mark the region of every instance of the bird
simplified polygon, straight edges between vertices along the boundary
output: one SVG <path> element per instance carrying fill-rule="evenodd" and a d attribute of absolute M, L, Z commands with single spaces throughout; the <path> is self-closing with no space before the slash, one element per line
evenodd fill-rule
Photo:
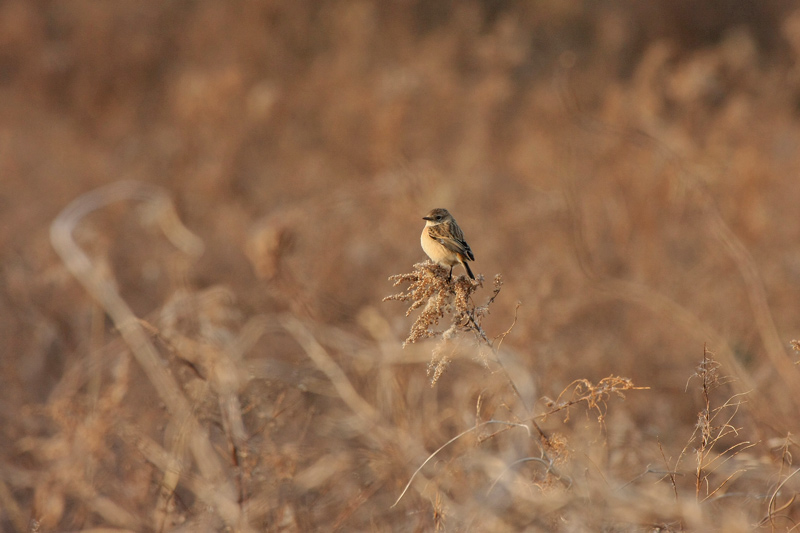
<path fill-rule="evenodd" d="M 421 235 L 421 245 L 423 250 L 433 262 L 443 266 L 450 266 L 449 280 L 451 279 L 453 267 L 459 263 L 463 265 L 469 277 L 474 280 L 475 278 L 467 262 L 475 259 L 472 250 L 465 240 L 461 229 L 451 214 L 445 208 L 437 208 L 432 210 L 423 218 L 426 222 Z"/>

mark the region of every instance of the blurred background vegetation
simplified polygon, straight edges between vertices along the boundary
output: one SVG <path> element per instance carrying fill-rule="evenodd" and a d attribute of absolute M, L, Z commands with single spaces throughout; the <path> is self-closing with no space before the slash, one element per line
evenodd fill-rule
<path fill-rule="evenodd" d="M 100 527 L 152 531 L 202 530 L 341 531 L 515 530 L 610 531 L 791 529 L 800 516 L 793 498 L 799 487 L 791 461 L 800 424 L 800 371 L 789 343 L 800 331 L 800 7 L 778 0 L 442 1 L 69 2 L 0 1 L 0 404 L 0 529 L 60 531 Z M 522 433 L 460 440 L 423 471 L 427 479 L 390 508 L 426 455 L 483 419 L 525 422 L 518 396 L 482 362 L 470 337 L 453 347 L 455 359 L 433 389 L 425 372 L 435 342 L 400 348 L 412 321 L 401 304 L 380 300 L 395 290 L 387 279 L 425 258 L 418 242 L 424 213 L 445 206 L 455 215 L 476 255 L 474 271 L 505 282 L 483 326 L 493 336 L 509 330 L 501 355 L 537 414 L 575 380 L 623 376 L 643 387 L 596 410 L 582 409 L 540 420 L 550 433 L 564 436 L 569 457 L 559 466 L 572 484 L 558 487 L 537 464 L 513 467 L 519 477 L 507 480 L 503 468 L 539 449 Z M 118 203 L 82 221 L 75 236 L 139 317 L 146 320 L 167 370 L 183 388 L 245 510 L 236 520 L 213 508 L 192 480 L 200 465 L 171 434 L 170 416 L 99 303 L 69 273 L 49 242 L 49 224 L 70 201 L 97 187 L 123 179 L 157 184 L 168 191 L 183 222 L 206 243 L 203 256 L 188 262 L 162 236 L 139 223 L 134 203 Z M 243 338 L 258 317 L 258 334 L 234 365 L 246 439 L 234 443 L 209 369 L 188 361 L 163 318 L 179 294 L 189 302 L 180 319 L 192 325 L 205 316 L 233 338 Z M 729 424 L 739 431 L 715 442 L 722 459 L 699 474 L 694 433 L 705 404 L 695 373 L 706 346 L 721 365 L 711 407 L 744 401 Z M 365 426 L 316 358 L 309 337 L 325 350 L 376 418 Z M 144 443 L 162 446 L 168 456 L 185 458 L 173 485 Z M 187 327 L 183 335 L 227 353 L 224 342 Z M 755 445 L 736 455 L 740 441 Z"/>

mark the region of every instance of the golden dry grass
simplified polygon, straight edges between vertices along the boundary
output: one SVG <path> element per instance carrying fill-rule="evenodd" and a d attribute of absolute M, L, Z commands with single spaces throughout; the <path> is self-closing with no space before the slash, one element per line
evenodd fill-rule
<path fill-rule="evenodd" d="M 36 2 L 0 2 L 0 404 L 0 531 L 793 531 L 800 522 L 798 448 L 800 300 L 800 9 L 780 0 L 726 2 L 365 2 Z M 423 215 L 435 206 L 453 211 L 475 252 L 478 284 L 424 263 L 418 239 Z"/>

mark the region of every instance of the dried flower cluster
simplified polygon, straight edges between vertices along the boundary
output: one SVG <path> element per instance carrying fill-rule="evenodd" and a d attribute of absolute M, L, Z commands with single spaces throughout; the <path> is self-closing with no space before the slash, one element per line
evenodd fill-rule
<path fill-rule="evenodd" d="M 484 281 L 480 274 L 477 280 L 471 280 L 466 276 L 450 277 L 447 269 L 430 261 L 414 264 L 414 270 L 410 273 L 394 275 L 389 278 L 396 286 L 406 283 L 410 284 L 407 290 L 384 298 L 383 301 L 395 301 L 412 302 L 406 313 L 407 317 L 416 309 L 423 308 L 412 325 L 408 336 L 403 343 L 404 347 L 421 339 L 438 337 L 442 340 L 434 349 L 427 373 L 432 376 L 432 384 L 436 383 L 450 361 L 454 348 L 447 343 L 454 338 L 459 331 L 471 331 L 481 340 L 491 346 L 491 342 L 481 327 L 481 320 L 489 311 L 489 307 L 496 297 L 502 285 L 502 281 L 499 275 L 494 278 L 494 293 L 484 305 L 476 306 L 471 297 Z M 441 332 L 434 329 L 447 314 L 451 316 L 448 327 Z"/>
<path fill-rule="evenodd" d="M 430 261 L 414 264 L 414 270 L 410 273 L 393 275 L 389 279 L 394 282 L 394 287 L 409 282 L 409 286 L 406 291 L 386 297 L 382 301 L 392 301 L 413 302 L 405 314 L 409 316 L 414 310 L 425 307 L 412 325 L 409 335 L 404 342 L 404 346 L 415 342 L 421 339 L 434 337 L 440 334 L 444 337 L 451 337 L 456 330 L 469 330 L 476 320 L 475 307 L 470 297 L 481 284 L 482 278 L 478 281 L 474 281 L 462 275 L 454 278 L 449 278 L 447 269 Z M 432 326 L 437 326 L 446 313 L 453 317 L 447 331 L 437 332 L 432 330 Z"/>
<path fill-rule="evenodd" d="M 569 408 L 582 402 L 586 403 L 587 409 L 598 411 L 598 421 L 602 423 L 605 415 L 607 402 L 612 393 L 624 399 L 623 391 L 629 390 L 648 389 L 650 387 L 636 387 L 629 378 L 612 376 L 601 379 L 596 385 L 586 379 L 579 379 L 574 381 L 561 392 L 556 400 L 545 398 L 545 404 L 550 410 L 541 416 L 545 418 L 550 415 L 563 410 L 567 411 L 565 421 L 569 420 Z"/>

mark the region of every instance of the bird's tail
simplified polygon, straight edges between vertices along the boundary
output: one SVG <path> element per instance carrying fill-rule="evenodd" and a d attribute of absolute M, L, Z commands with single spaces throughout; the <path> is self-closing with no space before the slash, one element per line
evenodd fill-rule
<path fill-rule="evenodd" d="M 464 266 L 469 277 L 474 280 L 475 278 L 467 262 L 466 261 L 462 261 L 463 266 Z"/>

